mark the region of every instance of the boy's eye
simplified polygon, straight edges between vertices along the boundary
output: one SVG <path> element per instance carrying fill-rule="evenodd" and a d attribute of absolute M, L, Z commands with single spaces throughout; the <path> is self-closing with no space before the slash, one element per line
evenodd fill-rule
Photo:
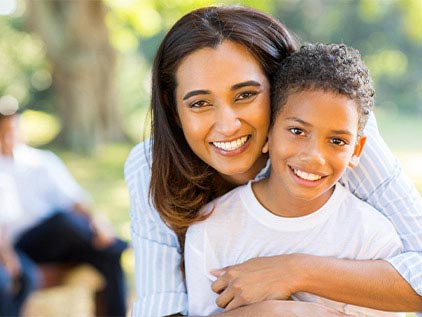
<path fill-rule="evenodd" d="M 292 134 L 297 135 L 304 135 L 304 131 L 300 130 L 302 129 L 296 128 L 291 128 L 289 129 Z"/>
<path fill-rule="evenodd" d="M 331 141 L 331 143 L 335 145 L 342 146 L 347 144 L 344 140 L 337 138 L 332 138 Z"/>

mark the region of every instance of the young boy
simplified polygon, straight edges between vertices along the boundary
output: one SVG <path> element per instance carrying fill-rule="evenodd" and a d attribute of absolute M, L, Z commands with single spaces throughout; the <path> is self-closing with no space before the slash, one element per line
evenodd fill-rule
<path fill-rule="evenodd" d="M 401 252 L 402 244 L 392 224 L 377 211 L 348 192 L 338 181 L 348 167 L 356 167 L 366 139 L 362 134 L 368 115 L 374 106 L 374 90 L 368 71 L 357 51 L 344 45 L 328 45 L 318 44 L 304 46 L 284 61 L 273 84 L 272 109 L 272 119 L 267 143 L 263 151 L 269 151 L 271 163 L 271 172 L 268 178 L 239 187 L 205 206 L 201 212 L 211 215 L 205 220 L 190 227 L 187 234 L 185 248 L 186 275 L 190 315 L 205 315 L 223 311 L 214 303 L 217 296 L 211 289 L 211 283 L 215 278 L 209 273 L 214 269 L 240 263 L 255 257 L 295 253 L 304 253 L 353 259 L 381 259 Z M 401 314 L 384 312 L 337 302 L 306 293 L 296 293 L 291 296 L 297 300 L 318 302 L 353 316 L 397 316 Z"/>

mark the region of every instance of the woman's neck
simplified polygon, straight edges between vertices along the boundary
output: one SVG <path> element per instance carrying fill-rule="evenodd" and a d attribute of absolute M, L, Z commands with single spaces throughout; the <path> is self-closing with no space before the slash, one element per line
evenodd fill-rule
<path fill-rule="evenodd" d="M 241 185 L 248 183 L 251 180 L 255 179 L 255 178 L 260 171 L 264 168 L 266 164 L 268 159 L 268 155 L 263 154 L 257 159 L 252 167 L 247 171 L 246 172 L 232 175 L 229 175 L 219 174 L 221 177 L 229 183 L 232 184 L 232 188 Z"/>

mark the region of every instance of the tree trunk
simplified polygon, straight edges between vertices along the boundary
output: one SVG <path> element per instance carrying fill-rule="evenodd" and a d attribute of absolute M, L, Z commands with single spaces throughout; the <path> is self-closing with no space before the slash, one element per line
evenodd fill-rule
<path fill-rule="evenodd" d="M 57 94 L 58 108 L 62 123 L 62 130 L 58 139 L 67 147 L 78 152 L 91 153 L 97 145 L 106 142 L 123 140 L 123 135 L 113 82 L 115 67 L 115 53 L 109 42 L 108 34 L 104 19 L 106 7 L 102 1 L 72 0 L 45 0 L 41 1 L 29 0 L 29 21 L 31 26 L 41 37 L 45 42 L 47 53 L 53 68 L 53 85 Z"/>

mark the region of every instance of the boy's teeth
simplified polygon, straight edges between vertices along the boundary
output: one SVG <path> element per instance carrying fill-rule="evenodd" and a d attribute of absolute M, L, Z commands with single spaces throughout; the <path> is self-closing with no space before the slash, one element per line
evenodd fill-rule
<path fill-rule="evenodd" d="M 246 142 L 248 138 L 247 136 L 244 136 L 236 140 L 229 142 L 213 142 L 213 145 L 220 149 L 224 150 L 229 151 L 235 150 L 239 148 L 246 143 Z"/>
<path fill-rule="evenodd" d="M 322 178 L 323 177 L 315 174 L 313 174 L 309 173 L 295 169 L 294 168 L 294 173 L 301 178 L 307 180 L 314 181 L 318 180 Z"/>

